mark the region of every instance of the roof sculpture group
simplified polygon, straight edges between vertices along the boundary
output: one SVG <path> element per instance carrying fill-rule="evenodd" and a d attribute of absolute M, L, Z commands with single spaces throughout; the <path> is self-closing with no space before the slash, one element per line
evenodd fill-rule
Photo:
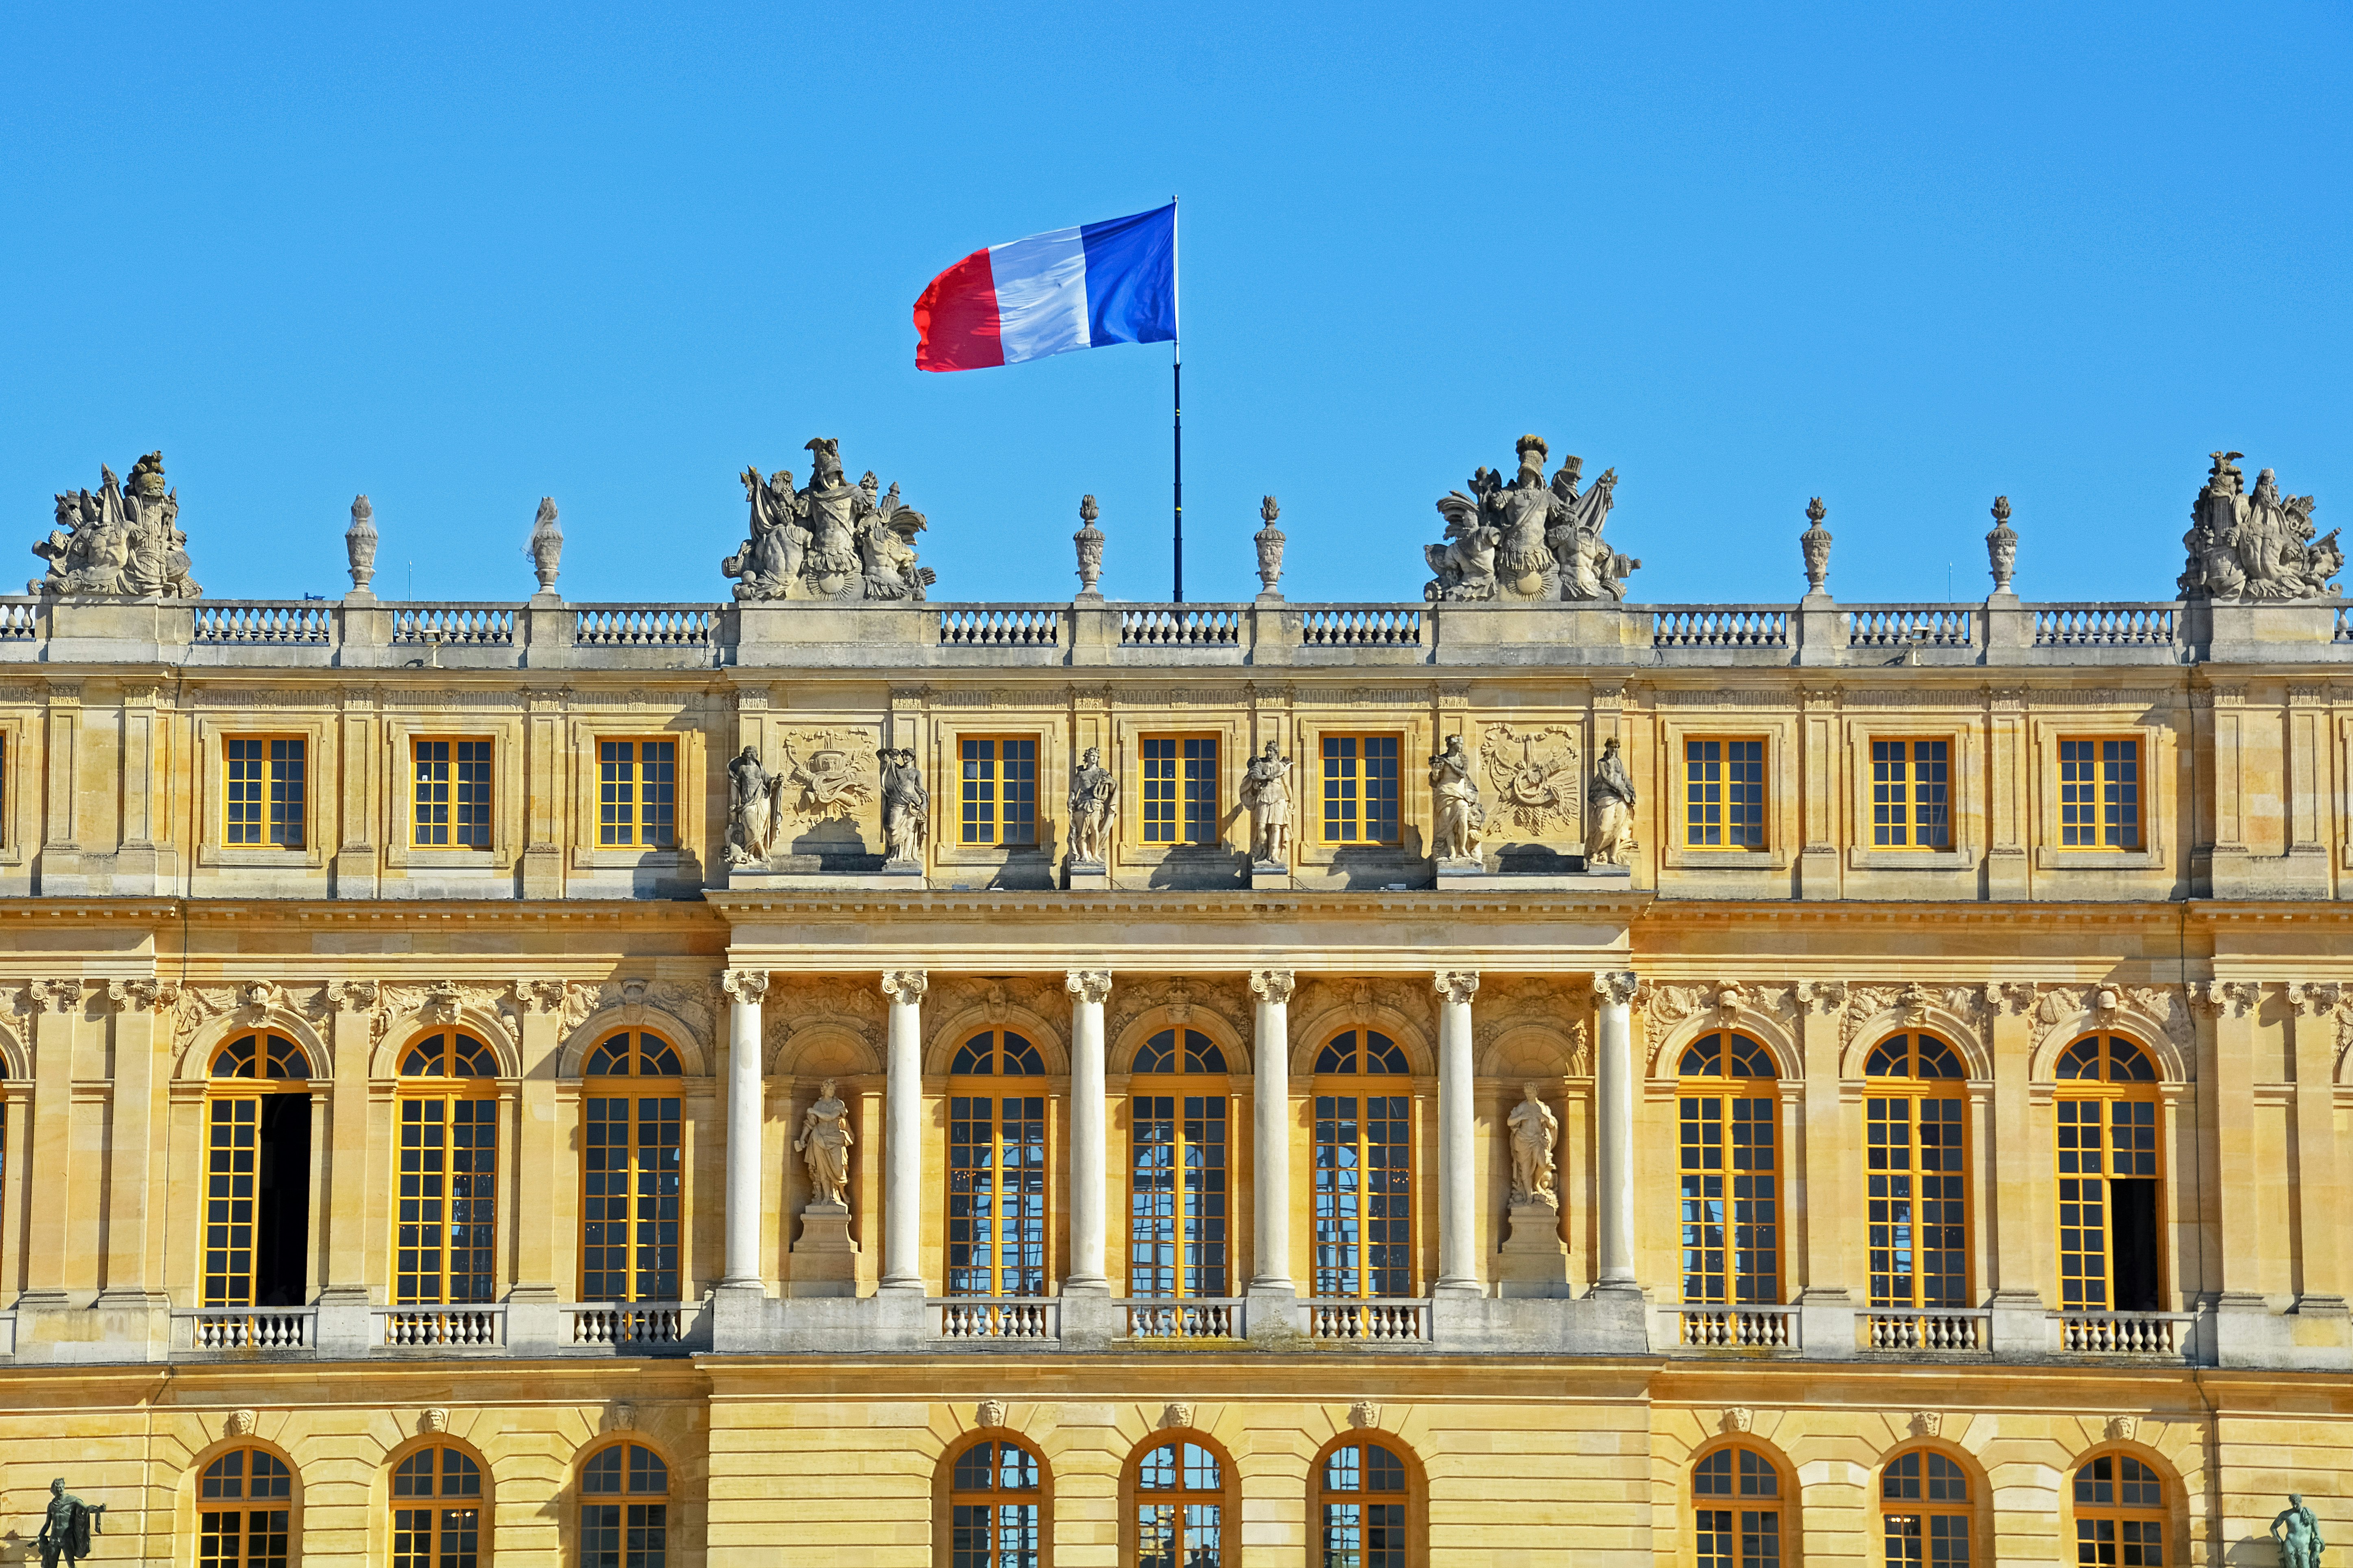
<path fill-rule="evenodd" d="M 119 481 L 111 468 L 101 465 L 102 487 L 94 494 L 89 489 L 56 494 L 55 529 L 32 552 L 48 563 L 47 576 L 28 583 L 28 592 L 36 595 L 200 598 L 202 588 L 191 579 L 185 535 L 176 529 L 177 496 L 166 487 L 160 450 L 139 458 L 126 481 Z"/>
<path fill-rule="evenodd" d="M 1546 484 L 1542 471 L 1549 448 L 1542 437 L 1529 433 L 1517 441 L 1518 472 L 1508 482 L 1500 471 L 1480 467 L 1469 481 L 1470 492 L 1453 491 L 1435 503 L 1447 522 L 1443 541 L 1425 547 L 1425 557 L 1435 576 L 1424 588 L 1424 599 L 1436 602 L 1622 601 L 1626 577 L 1642 563 L 1618 553 L 1601 539 L 1618 477 L 1614 468 L 1607 469 L 1580 495 L 1581 458 L 1569 455 Z"/>
<path fill-rule="evenodd" d="M 813 469 L 808 485 L 796 490 L 790 471 L 781 469 L 764 479 L 755 466 L 741 476 L 750 505 L 750 537 L 721 564 L 723 574 L 736 580 L 733 596 L 739 601 L 922 601 L 936 578 L 930 569 L 920 567 L 913 539 L 926 527 L 924 517 L 902 503 L 897 483 L 878 497 L 878 477 L 869 469 L 855 487 L 847 483 L 835 438 L 816 437 L 807 443 Z"/>

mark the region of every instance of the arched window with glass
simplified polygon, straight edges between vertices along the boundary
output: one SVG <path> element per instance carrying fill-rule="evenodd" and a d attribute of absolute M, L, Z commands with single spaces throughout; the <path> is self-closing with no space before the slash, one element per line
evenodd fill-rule
<path fill-rule="evenodd" d="M 1314 1295 L 1318 1298 L 1404 1298 L 1414 1294 L 1411 1087 L 1409 1064 L 1403 1047 L 1381 1031 L 1363 1027 L 1335 1035 L 1318 1053 L 1314 1072 Z"/>
<path fill-rule="evenodd" d="M 1141 1456 L 1134 1481 L 1133 1568 L 1219 1568 L 1226 1561 L 1224 1542 L 1226 1467 L 1217 1452 L 1192 1441 L 1171 1441 L 1153 1447 Z"/>
<path fill-rule="evenodd" d="M 1171 1027 L 1150 1036 L 1134 1059 L 1130 1089 L 1129 1294 L 1145 1299 L 1224 1298 L 1229 1290 L 1230 1193 L 1229 1068 L 1223 1050 L 1204 1033 Z"/>
<path fill-rule="evenodd" d="M 1413 1530 L 1418 1528 L 1408 1466 L 1398 1452 L 1379 1441 L 1348 1440 L 1324 1453 L 1314 1470 L 1315 1568 L 1409 1568 Z"/>
<path fill-rule="evenodd" d="M 1715 1305 L 1774 1304 L 1781 1301 L 1777 1067 L 1764 1046 L 1746 1036 L 1728 1031 L 1702 1036 L 1684 1048 L 1680 1058 L 1678 1091 L 1682 1298 L 1684 1303 Z"/>
<path fill-rule="evenodd" d="M 579 1536 L 582 1568 L 666 1568 L 670 1489 L 670 1467 L 654 1450 L 635 1442 L 617 1442 L 591 1455 L 581 1470 Z"/>
<path fill-rule="evenodd" d="M 493 1300 L 498 1137 L 497 1058 L 487 1043 L 459 1030 L 446 1030 L 415 1040 L 403 1051 L 399 1066 L 394 1210 L 394 1302 L 400 1305 L 485 1303 Z"/>
<path fill-rule="evenodd" d="M 1041 1515 L 1045 1500 L 1041 1464 L 1035 1452 L 1010 1439 L 985 1438 L 956 1453 L 951 1463 L 948 1502 L 949 1568 L 1039 1568 L 1042 1538 Z"/>
<path fill-rule="evenodd" d="M 684 1203 L 681 1060 L 674 1045 L 651 1031 L 629 1030 L 613 1034 L 592 1049 L 584 1065 L 581 1298 L 584 1301 L 675 1302 L 681 1299 L 681 1239 Z"/>
<path fill-rule="evenodd" d="M 300 1305 L 308 1300 L 311 1116 L 311 1065 L 301 1047 L 283 1035 L 259 1031 L 230 1040 L 213 1052 L 206 1088 L 201 1305 L 212 1307 Z"/>
<path fill-rule="evenodd" d="M 2130 1568 L 2160 1568 L 2166 1563 L 2167 1501 L 2163 1480 L 2154 1469 L 2129 1454 L 2096 1455 L 2079 1467 L 2072 1482 L 2076 1563 Z"/>
<path fill-rule="evenodd" d="M 2158 1137 L 2158 1072 L 2147 1051 L 2125 1037 L 2102 1034 L 2077 1040 L 2062 1052 L 2055 1065 L 2056 1221 L 2061 1309 L 2066 1311 L 2159 1310 L 2162 1288 L 2160 1226 L 2162 1167 Z"/>
<path fill-rule="evenodd" d="M 1898 1454 L 1882 1471 L 1880 1508 L 1884 1568 L 1968 1568 L 1971 1563 L 1971 1494 L 1967 1472 L 1955 1461 L 1932 1448 Z"/>
<path fill-rule="evenodd" d="M 1726 1447 L 1703 1456 L 1692 1468 L 1692 1496 L 1694 1568 L 1777 1568 L 1782 1560 L 1782 1479 L 1769 1457 L 1746 1447 Z"/>
<path fill-rule="evenodd" d="M 291 1557 L 296 1510 L 291 1472 L 282 1459 L 263 1448 L 247 1447 L 226 1451 L 208 1463 L 198 1476 L 196 1508 L 198 1568 L 287 1568 Z"/>
<path fill-rule="evenodd" d="M 1968 1307 L 1965 1068 L 1955 1047 L 1932 1034 L 1896 1035 L 1873 1047 L 1865 1059 L 1865 1169 L 1870 1306 L 1908 1309 Z"/>
<path fill-rule="evenodd" d="M 437 1445 L 417 1449 L 402 1458 L 394 1468 L 391 1488 L 391 1568 L 478 1568 L 482 1521 L 486 1502 L 481 1468 L 471 1456 L 453 1446 Z"/>
<path fill-rule="evenodd" d="M 1035 1297 L 1047 1293 L 1048 1171 L 1045 1062 L 1036 1045 L 1013 1030 L 994 1029 L 976 1034 L 959 1047 L 951 1062 L 946 1226 L 946 1288 L 950 1296 Z"/>

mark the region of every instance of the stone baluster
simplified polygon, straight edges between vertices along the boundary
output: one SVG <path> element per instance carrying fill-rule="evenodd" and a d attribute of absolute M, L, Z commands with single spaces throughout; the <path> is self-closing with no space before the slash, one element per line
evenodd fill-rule
<path fill-rule="evenodd" d="M 762 1289 L 760 1246 L 762 1149 L 765 1117 L 763 998 L 770 980 L 761 970 L 730 969 L 722 973 L 722 986 L 730 1003 L 729 1058 L 727 1087 L 723 1286 Z"/>
<path fill-rule="evenodd" d="M 884 1121 L 884 1174 L 881 1290 L 922 1295 L 926 1288 L 921 1260 L 922 1158 L 921 1006 L 928 983 L 924 970 L 885 971 L 881 986 L 889 1002 Z"/>
<path fill-rule="evenodd" d="M 1070 1089 L 1071 1258 L 1062 1293 L 1107 1296 L 1111 1289 L 1105 1269 L 1108 1178 L 1104 1023 L 1103 1006 L 1112 984 L 1108 970 L 1070 970 L 1065 984 L 1073 997 Z"/>
<path fill-rule="evenodd" d="M 1639 982 L 1633 972 L 1599 972 L 1592 977 L 1597 1012 L 1596 1098 L 1599 1126 L 1599 1290 L 1619 1292 L 1638 1292 L 1634 1261 L 1634 1203 L 1633 1131 L 1635 1067 L 1632 1051 L 1631 1005 Z"/>
<path fill-rule="evenodd" d="M 1438 1293 L 1479 1295 L 1484 1291 L 1480 1279 L 1476 1190 L 1472 1001 L 1480 981 L 1476 971 L 1442 971 L 1434 975 L 1439 998 L 1439 1121 L 1440 1168 Z"/>
<path fill-rule="evenodd" d="M 1294 987 L 1294 973 L 1285 970 L 1252 970 L 1249 983 L 1254 1001 L 1253 1205 L 1254 1263 L 1250 1292 L 1296 1295 L 1296 1287 L 1288 1271 L 1290 1260 L 1290 1111 L 1287 1006 Z"/>

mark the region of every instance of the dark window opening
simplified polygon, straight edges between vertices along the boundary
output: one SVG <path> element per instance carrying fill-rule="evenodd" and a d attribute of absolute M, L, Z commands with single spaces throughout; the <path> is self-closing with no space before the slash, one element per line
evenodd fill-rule
<path fill-rule="evenodd" d="M 2115 1310 L 2159 1311 L 2159 1267 L 2158 1182 L 2153 1179 L 2112 1179 L 2109 1184 L 2113 1219 Z"/>
<path fill-rule="evenodd" d="M 307 1300 L 311 1101 L 307 1094 L 280 1094 L 263 1097 L 258 1166 L 253 1304 L 259 1306 L 299 1306 Z"/>

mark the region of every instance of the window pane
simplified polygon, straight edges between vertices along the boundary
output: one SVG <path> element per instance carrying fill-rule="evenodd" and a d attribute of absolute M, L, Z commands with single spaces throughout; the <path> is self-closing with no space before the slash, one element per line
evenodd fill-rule
<path fill-rule="evenodd" d="M 1323 738 L 1324 837 L 1327 842 L 1356 842 L 1359 838 L 1359 759 L 1356 737 L 1326 736 Z"/>
<path fill-rule="evenodd" d="M 1145 738 L 1140 744 L 1141 818 L 1143 840 L 1146 843 L 1172 843 L 1177 840 L 1177 742 L 1170 738 Z"/>

